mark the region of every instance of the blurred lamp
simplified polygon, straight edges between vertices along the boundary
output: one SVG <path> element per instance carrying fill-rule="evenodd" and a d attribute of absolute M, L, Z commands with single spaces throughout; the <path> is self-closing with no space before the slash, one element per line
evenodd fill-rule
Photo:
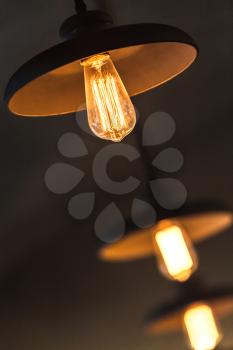
<path fill-rule="evenodd" d="M 233 313 L 233 288 L 222 288 L 210 290 L 202 287 L 196 288 L 191 284 L 189 288 L 185 287 L 180 295 L 173 301 L 157 307 L 147 316 L 145 323 L 145 331 L 147 335 L 160 335 L 173 334 L 179 332 L 183 332 L 186 337 L 188 348 L 195 350 L 212 350 L 217 348 L 223 337 L 221 329 L 218 322 L 223 318 Z"/>
<path fill-rule="evenodd" d="M 159 213 L 158 222 L 149 228 L 143 229 L 137 229 L 130 224 L 124 237 L 120 240 L 116 242 L 108 244 L 101 244 L 98 253 L 100 259 L 109 262 L 121 262 L 130 261 L 157 256 L 158 266 L 165 277 L 176 281 L 183 282 L 189 279 L 198 266 L 198 258 L 195 249 L 194 244 L 198 244 L 207 239 L 227 229 L 233 222 L 233 214 L 221 206 L 203 203 L 194 203 L 192 204 L 187 204 L 182 208 L 178 210 L 170 211 L 163 210 L 159 208 L 157 211 Z"/>

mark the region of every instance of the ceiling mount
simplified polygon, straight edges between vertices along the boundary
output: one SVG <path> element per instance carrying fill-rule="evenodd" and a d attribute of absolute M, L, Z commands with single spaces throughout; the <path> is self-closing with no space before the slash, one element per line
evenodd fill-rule
<path fill-rule="evenodd" d="M 84 1 L 82 0 L 74 0 L 75 2 L 75 6 L 76 12 L 85 12 L 87 9 L 87 7 Z"/>
<path fill-rule="evenodd" d="M 102 30 L 109 27 L 113 25 L 113 21 L 111 16 L 106 12 L 98 10 L 87 10 L 86 4 L 81 0 L 75 0 L 75 8 L 77 13 L 64 21 L 61 26 L 59 32 L 61 38 L 65 40 L 75 38 L 79 34 L 83 32 L 90 32 Z"/>

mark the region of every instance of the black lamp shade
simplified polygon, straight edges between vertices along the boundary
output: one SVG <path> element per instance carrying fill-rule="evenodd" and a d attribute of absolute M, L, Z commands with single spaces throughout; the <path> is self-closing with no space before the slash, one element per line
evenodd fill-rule
<path fill-rule="evenodd" d="M 233 287 L 226 287 L 228 288 L 213 289 L 215 290 L 202 289 L 190 295 L 180 297 L 170 303 L 164 304 L 152 310 L 146 318 L 145 323 L 145 330 L 146 334 L 151 335 L 163 334 L 177 332 L 182 331 L 183 319 L 183 314 L 187 307 L 192 304 L 199 303 L 207 303 L 211 307 L 213 311 L 216 315 L 219 320 L 229 315 L 233 312 Z"/>
<path fill-rule="evenodd" d="M 199 243 L 221 232 L 230 226 L 233 222 L 233 213 L 224 207 L 217 205 L 201 203 L 191 203 L 178 210 L 167 212 L 160 209 L 159 213 L 158 222 L 153 225 L 152 227 L 144 229 L 129 229 L 124 237 L 118 242 L 102 245 L 99 250 L 99 257 L 101 260 L 114 262 L 127 261 L 145 258 L 152 256 L 154 256 L 154 246 L 152 242 L 153 235 L 156 231 L 159 223 L 163 220 L 171 220 L 171 221 L 181 225 L 186 231 L 194 243 Z"/>
<path fill-rule="evenodd" d="M 197 56 L 197 48 L 193 40 L 184 32 L 174 27 L 158 24 L 136 24 L 117 27 L 109 27 L 100 31 L 82 32 L 75 37 L 53 47 L 33 58 L 20 68 L 9 81 L 5 94 L 5 100 L 11 113 L 21 116 L 54 116 L 67 114 L 85 109 L 85 94 L 83 70 L 80 64 L 81 59 L 100 53 L 109 52 L 130 96 L 136 95 L 160 85 L 178 75 L 191 65 Z"/>

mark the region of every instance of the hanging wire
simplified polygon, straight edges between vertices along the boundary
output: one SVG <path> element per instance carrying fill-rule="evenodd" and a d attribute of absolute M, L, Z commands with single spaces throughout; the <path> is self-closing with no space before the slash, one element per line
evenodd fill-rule
<path fill-rule="evenodd" d="M 137 122 L 136 127 L 135 125 L 137 145 L 142 157 L 142 165 L 143 163 L 146 178 L 145 185 L 146 185 L 146 189 L 152 204 L 156 209 L 157 207 L 157 203 L 150 186 L 150 182 L 155 178 L 155 175 L 153 167 L 152 167 L 150 158 L 148 153 L 143 145 L 143 138 L 142 133 L 143 135 L 143 129 L 141 124 L 140 126 L 140 122 Z"/>
<path fill-rule="evenodd" d="M 85 12 L 87 9 L 85 2 L 82 0 L 75 0 L 75 8 L 77 12 Z"/>

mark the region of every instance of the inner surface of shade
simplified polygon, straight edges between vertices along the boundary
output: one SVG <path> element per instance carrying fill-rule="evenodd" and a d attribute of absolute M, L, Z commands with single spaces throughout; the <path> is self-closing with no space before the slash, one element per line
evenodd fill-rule
<path fill-rule="evenodd" d="M 192 45 L 176 42 L 162 42 L 139 45 L 113 50 L 109 52 L 112 59 L 130 96 L 138 94 L 160 85 L 171 79 L 186 69 L 193 62 L 197 55 L 197 51 Z M 60 67 L 40 76 L 25 85 L 16 92 L 11 98 L 9 102 L 9 108 L 11 112 L 17 115 L 32 116 L 48 116 L 66 114 L 85 109 L 85 94 L 83 68 L 80 65 L 80 59 Z"/>
<path fill-rule="evenodd" d="M 157 228 L 157 224 L 152 227 L 147 229 L 139 230 L 130 233 L 125 237 L 116 243 L 105 245 L 99 250 L 99 256 L 102 260 L 111 261 L 128 261 L 148 257 L 154 255 L 154 247 L 152 243 L 153 234 L 155 234 Z M 220 232 L 230 226 L 233 221 L 233 216 L 231 212 L 224 211 L 212 212 L 183 216 L 170 219 L 183 227 L 191 238 L 193 242 L 200 242 Z"/>
<path fill-rule="evenodd" d="M 186 308 L 177 306 L 176 310 L 172 312 L 162 315 L 153 321 L 153 320 L 146 325 L 145 329 L 145 333 L 149 335 L 177 332 L 182 330 L 183 314 Z M 212 308 L 218 319 L 223 318 L 232 313 L 233 309 L 233 296 L 222 296 L 224 297 L 215 298 L 207 300 L 202 300 L 199 302 L 206 302 Z"/>

